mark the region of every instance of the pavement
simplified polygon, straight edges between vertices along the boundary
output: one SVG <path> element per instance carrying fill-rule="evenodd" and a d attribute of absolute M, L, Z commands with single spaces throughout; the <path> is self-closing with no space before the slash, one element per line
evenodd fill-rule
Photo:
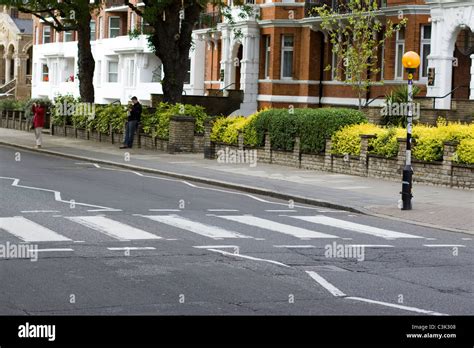
<path fill-rule="evenodd" d="M 53 156 L 42 151 L 28 151 L 8 146 L 0 147 L 0 315 L 308 315 L 472 315 L 474 311 L 473 263 L 474 257 L 474 236 L 355 212 L 300 203 L 288 204 L 287 200 L 159 174 L 86 160 Z M 164 161 L 184 162 L 186 157 L 155 154 L 157 163 L 168 169 L 174 164 Z M 132 160 L 142 165 L 154 154 L 131 151 Z M 121 154 L 117 149 L 94 144 L 109 159 Z M 62 145 L 53 143 L 54 139 L 46 139 L 46 149 L 63 149 Z M 254 177 L 234 173 L 247 179 L 247 184 L 258 185 Z M 196 161 L 186 165 L 199 171 L 199 160 L 195 155 Z M 273 179 L 272 183 L 288 186 L 288 181 Z M 81 153 L 83 144 L 79 142 L 72 148 Z M 228 172 L 214 170 L 219 176 L 227 178 Z M 335 178 L 326 180 L 327 186 L 334 185 Z"/>
<path fill-rule="evenodd" d="M 45 135 L 43 148 L 39 150 L 34 149 L 34 135 L 29 132 L 0 128 L 0 144 L 13 146 L 22 149 L 63 156 L 83 161 L 117 166 L 152 173 L 249 192 L 286 200 L 291 206 L 291 201 L 379 216 L 429 227 L 474 234 L 474 190 L 456 189 L 415 183 L 413 190 L 413 210 L 404 212 L 398 208 L 401 186 L 400 182 L 310 170 L 298 169 L 278 165 L 258 163 L 253 167 L 247 164 L 223 164 L 213 160 L 205 160 L 202 154 L 184 154 L 172 155 L 161 152 L 142 149 L 135 149 L 120 150 L 117 145 L 77 139 Z"/>

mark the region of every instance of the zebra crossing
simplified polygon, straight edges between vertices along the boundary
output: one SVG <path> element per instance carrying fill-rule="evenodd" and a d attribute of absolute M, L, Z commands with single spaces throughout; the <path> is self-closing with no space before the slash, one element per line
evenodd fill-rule
<path fill-rule="evenodd" d="M 282 222 L 275 221 L 278 217 L 268 216 L 264 218 L 249 214 L 237 215 L 223 215 L 209 214 L 199 219 L 205 219 L 205 223 L 179 214 L 169 214 L 149 215 L 133 214 L 133 219 L 142 219 L 148 221 L 140 228 L 133 226 L 138 221 L 126 219 L 127 223 L 119 221 L 119 216 L 90 215 L 86 216 L 70 216 L 58 217 L 53 220 L 55 227 L 47 227 L 35 220 L 39 217 L 30 216 L 26 218 L 22 216 L 6 217 L 0 217 L 0 241 L 12 237 L 23 242 L 76 242 L 72 236 L 67 234 L 68 229 L 63 228 L 66 221 L 74 224 L 89 231 L 84 237 L 89 237 L 91 232 L 118 241 L 162 240 L 169 239 L 165 236 L 173 233 L 175 238 L 198 237 L 214 240 L 232 239 L 263 240 L 262 234 L 288 238 L 298 240 L 322 239 L 335 240 L 339 239 L 347 240 L 347 233 L 363 238 L 369 236 L 386 240 L 426 238 L 422 236 L 370 226 L 327 216 L 319 214 L 303 215 L 279 215 L 278 219 Z M 291 223 L 297 221 L 303 221 L 304 227 L 296 226 Z M 321 228 L 331 228 L 331 233 L 321 232 Z M 121 215 L 122 220 L 128 217 Z"/>

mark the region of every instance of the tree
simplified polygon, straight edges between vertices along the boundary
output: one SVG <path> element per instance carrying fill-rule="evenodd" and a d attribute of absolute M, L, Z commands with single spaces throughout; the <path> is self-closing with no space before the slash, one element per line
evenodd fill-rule
<path fill-rule="evenodd" d="M 148 34 L 148 42 L 153 49 L 155 54 L 162 61 L 164 72 L 164 77 L 162 81 L 163 93 L 163 100 L 173 104 L 181 102 L 182 98 L 183 88 L 187 72 L 185 68 L 187 65 L 189 54 L 192 44 L 192 32 L 202 13 L 208 5 L 212 5 L 223 17 L 227 18 L 230 25 L 235 23 L 232 19 L 228 6 L 224 1 L 214 0 L 200 0 L 196 1 L 190 0 L 143 0 L 143 6 L 139 7 L 126 0 L 123 2 L 127 5 L 136 13 L 152 28 L 152 32 Z M 250 6 L 241 6 L 244 14 L 250 12 Z M 242 1 L 234 1 L 234 5 L 242 5 Z M 137 33 L 132 33 L 132 35 L 137 35 Z"/>
<path fill-rule="evenodd" d="M 92 12 L 100 8 L 101 2 L 100 0 L 91 1 L 87 0 L 65 0 L 61 1 L 55 0 L 0 0 L 0 4 L 16 7 L 19 11 L 31 14 L 56 30 L 61 32 L 70 31 L 77 31 L 78 41 L 78 73 L 80 94 L 82 102 L 86 102 L 93 103 L 95 98 L 94 92 L 93 79 L 95 67 L 95 61 L 92 54 L 91 47 L 90 25 Z"/>
<path fill-rule="evenodd" d="M 373 76 L 380 72 L 378 61 L 379 48 L 384 45 L 385 41 L 391 37 L 395 31 L 406 25 L 407 19 L 402 19 L 396 26 L 388 19 L 384 25 L 378 18 L 378 8 L 377 1 L 371 0 L 348 0 L 346 4 L 333 9 L 326 5 L 316 7 L 313 11 L 322 18 L 321 28 L 328 33 L 329 40 L 332 45 L 332 50 L 337 58 L 337 67 L 328 66 L 327 69 L 337 69 L 336 79 L 340 81 L 344 79 L 357 90 L 360 110 L 362 107 L 362 97 L 374 81 Z"/>

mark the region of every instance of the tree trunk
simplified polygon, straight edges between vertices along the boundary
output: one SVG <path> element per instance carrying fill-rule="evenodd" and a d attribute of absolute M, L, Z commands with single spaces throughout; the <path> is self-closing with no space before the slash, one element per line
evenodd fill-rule
<path fill-rule="evenodd" d="M 94 103 L 95 97 L 93 81 L 95 66 L 95 61 L 92 54 L 90 39 L 90 26 L 91 16 L 89 13 L 82 16 L 78 21 L 78 28 L 77 32 L 78 36 L 78 66 L 79 86 L 81 102 Z"/>
<path fill-rule="evenodd" d="M 184 18 L 181 23 L 181 31 L 180 28 L 180 19 L 181 1 L 173 1 L 170 5 L 166 7 L 164 17 L 162 13 L 158 13 L 151 24 L 154 29 L 154 33 L 148 38 L 154 48 L 156 56 L 161 60 L 164 70 L 164 77 L 162 81 L 163 95 L 163 101 L 173 104 L 181 102 L 184 84 L 187 73 L 187 66 L 192 40 L 192 33 L 195 23 L 198 19 L 202 9 L 201 5 L 196 1 L 189 1 L 185 2 L 185 7 Z"/>

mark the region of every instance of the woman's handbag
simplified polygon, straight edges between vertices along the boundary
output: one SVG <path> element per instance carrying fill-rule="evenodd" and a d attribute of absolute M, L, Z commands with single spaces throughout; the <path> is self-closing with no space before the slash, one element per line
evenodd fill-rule
<path fill-rule="evenodd" d="M 35 117 L 33 117 L 31 121 L 31 125 L 30 128 L 31 130 L 35 129 Z"/>

